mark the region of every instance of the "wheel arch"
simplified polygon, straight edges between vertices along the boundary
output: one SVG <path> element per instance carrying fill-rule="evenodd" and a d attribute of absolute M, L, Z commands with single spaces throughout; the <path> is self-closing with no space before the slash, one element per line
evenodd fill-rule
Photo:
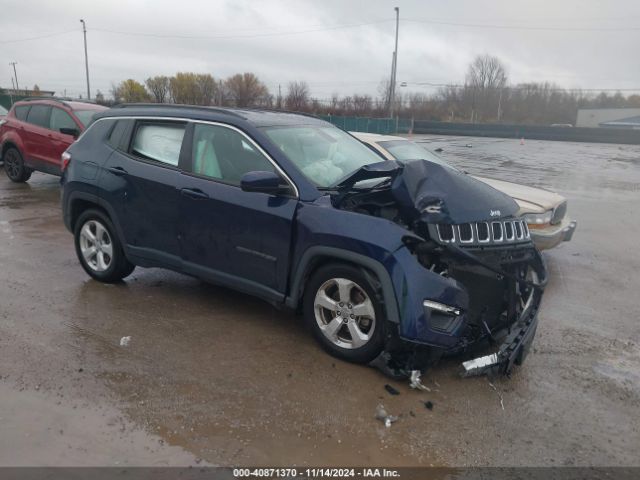
<path fill-rule="evenodd" d="M 316 246 L 308 248 L 302 256 L 292 277 L 290 294 L 285 300 L 287 307 L 297 309 L 304 294 L 306 283 L 310 277 L 317 268 L 330 262 L 348 264 L 362 268 L 374 274 L 379 283 L 383 298 L 383 304 L 387 319 L 395 323 L 399 323 L 400 319 L 397 301 L 390 275 L 381 263 L 367 256 L 350 251 L 333 247 Z"/>
<path fill-rule="evenodd" d="M 121 240 L 124 238 L 116 215 L 112 208 L 107 204 L 100 200 L 99 196 L 94 194 L 82 191 L 71 191 L 65 201 L 64 221 L 69 231 L 74 232 L 75 224 L 83 211 L 90 208 L 98 210 L 107 216 L 112 223 L 115 229 L 117 234 Z"/>
<path fill-rule="evenodd" d="M 9 138 L 2 143 L 2 146 L 0 150 L 0 160 L 3 160 L 5 154 L 8 150 L 12 148 L 18 151 L 19 155 L 20 154 L 24 161 L 25 158 L 22 150 L 18 144 L 13 138 Z"/>
<path fill-rule="evenodd" d="M 104 214 L 110 219 L 112 218 L 107 211 L 96 202 L 85 197 L 79 196 L 70 201 L 70 213 L 69 224 L 71 231 L 75 231 L 76 223 L 77 221 L 84 211 L 90 209 L 94 209 L 99 211 Z"/>

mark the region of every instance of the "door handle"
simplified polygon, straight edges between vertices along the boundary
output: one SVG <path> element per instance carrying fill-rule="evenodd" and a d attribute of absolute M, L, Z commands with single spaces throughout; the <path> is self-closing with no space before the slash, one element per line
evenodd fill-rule
<path fill-rule="evenodd" d="M 198 189 L 184 188 L 182 189 L 181 190 L 181 194 L 188 197 L 196 199 L 208 199 L 209 195 L 202 191 Z"/>
<path fill-rule="evenodd" d="M 111 173 L 117 176 L 122 176 L 127 174 L 128 172 L 123 168 L 119 166 L 115 167 L 108 167 L 107 170 Z"/>

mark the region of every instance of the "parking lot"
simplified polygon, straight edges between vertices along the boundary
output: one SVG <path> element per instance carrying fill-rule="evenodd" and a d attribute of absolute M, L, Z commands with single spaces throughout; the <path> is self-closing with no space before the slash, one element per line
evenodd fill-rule
<path fill-rule="evenodd" d="M 536 339 L 527 361 L 510 379 L 458 378 L 458 360 L 448 360 L 423 376 L 432 392 L 416 392 L 370 368 L 341 362 L 322 352 L 294 314 L 276 309 L 259 300 L 168 271 L 138 269 L 122 285 L 104 285 L 89 279 L 76 260 L 71 234 L 63 227 L 59 203 L 59 178 L 36 173 L 27 184 L 14 184 L 0 174 L 0 419 L 0 465 L 182 465 L 204 463 L 220 465 L 567 465 L 637 465 L 640 440 L 640 324 L 638 320 L 640 209 L 640 146 L 447 137 L 421 136 L 413 139 L 443 148 L 443 157 L 471 173 L 552 189 L 569 198 L 569 214 L 579 222 L 573 240 L 545 253 L 550 275 Z M 373 417 L 380 402 L 400 420 L 388 429 Z M 401 395 L 390 396 L 384 384 L 394 385 Z M 129 346 L 120 347 L 120 338 L 131 336 Z"/>

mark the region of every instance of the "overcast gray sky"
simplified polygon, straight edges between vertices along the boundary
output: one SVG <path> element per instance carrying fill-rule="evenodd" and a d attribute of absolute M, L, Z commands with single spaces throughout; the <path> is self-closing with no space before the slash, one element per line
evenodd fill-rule
<path fill-rule="evenodd" d="M 469 61 L 477 54 L 492 53 L 506 64 L 510 82 L 550 81 L 564 87 L 640 89 L 640 0 L 464 0 L 442 1 L 412 0 L 315 0 L 180 0 L 119 0 L 99 1 L 77 0 L 1 0 L 0 5 L 0 86 L 11 86 L 12 70 L 8 63 L 16 60 L 20 86 L 36 85 L 73 96 L 86 92 L 80 17 L 87 22 L 92 94 L 98 89 L 107 94 L 112 83 L 131 77 L 140 81 L 152 75 L 170 75 L 178 71 L 210 73 L 217 78 L 248 71 L 256 73 L 275 94 L 280 82 L 284 91 L 289 80 L 307 80 L 313 96 L 328 99 L 332 94 L 377 93 L 378 82 L 389 76 L 395 24 L 393 6 L 400 6 L 398 82 L 408 82 L 406 90 L 432 92 L 434 87 L 419 86 L 415 83 L 461 83 Z M 48 35 L 44 38 L 17 41 Z"/>

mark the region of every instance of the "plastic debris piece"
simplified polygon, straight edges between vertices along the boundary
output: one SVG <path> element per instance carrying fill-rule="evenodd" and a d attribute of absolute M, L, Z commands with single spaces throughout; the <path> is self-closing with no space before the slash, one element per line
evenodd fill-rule
<path fill-rule="evenodd" d="M 389 394 L 394 395 L 399 395 L 400 393 L 399 391 L 392 386 L 388 384 L 385 384 L 384 388 L 386 389 Z"/>
<path fill-rule="evenodd" d="M 388 413 L 382 404 L 379 404 L 376 409 L 375 419 L 382 421 L 387 428 L 391 426 L 391 424 L 397 421 L 399 417 L 388 414 Z"/>
<path fill-rule="evenodd" d="M 129 336 L 125 336 L 120 339 L 120 345 L 121 347 L 125 347 L 128 346 L 131 340 L 131 337 Z"/>
<path fill-rule="evenodd" d="M 410 376 L 410 387 L 413 389 L 421 390 L 430 392 L 431 390 L 430 388 L 422 384 L 421 379 L 421 374 L 420 370 L 412 370 Z"/>
<path fill-rule="evenodd" d="M 433 402 L 429 401 L 425 401 L 424 403 L 425 407 L 429 410 L 433 410 L 434 405 Z"/>
<path fill-rule="evenodd" d="M 501 407 L 503 411 L 505 410 L 504 406 L 503 397 L 502 395 L 495 386 L 490 382 L 489 381 L 489 386 L 498 394 Z"/>

